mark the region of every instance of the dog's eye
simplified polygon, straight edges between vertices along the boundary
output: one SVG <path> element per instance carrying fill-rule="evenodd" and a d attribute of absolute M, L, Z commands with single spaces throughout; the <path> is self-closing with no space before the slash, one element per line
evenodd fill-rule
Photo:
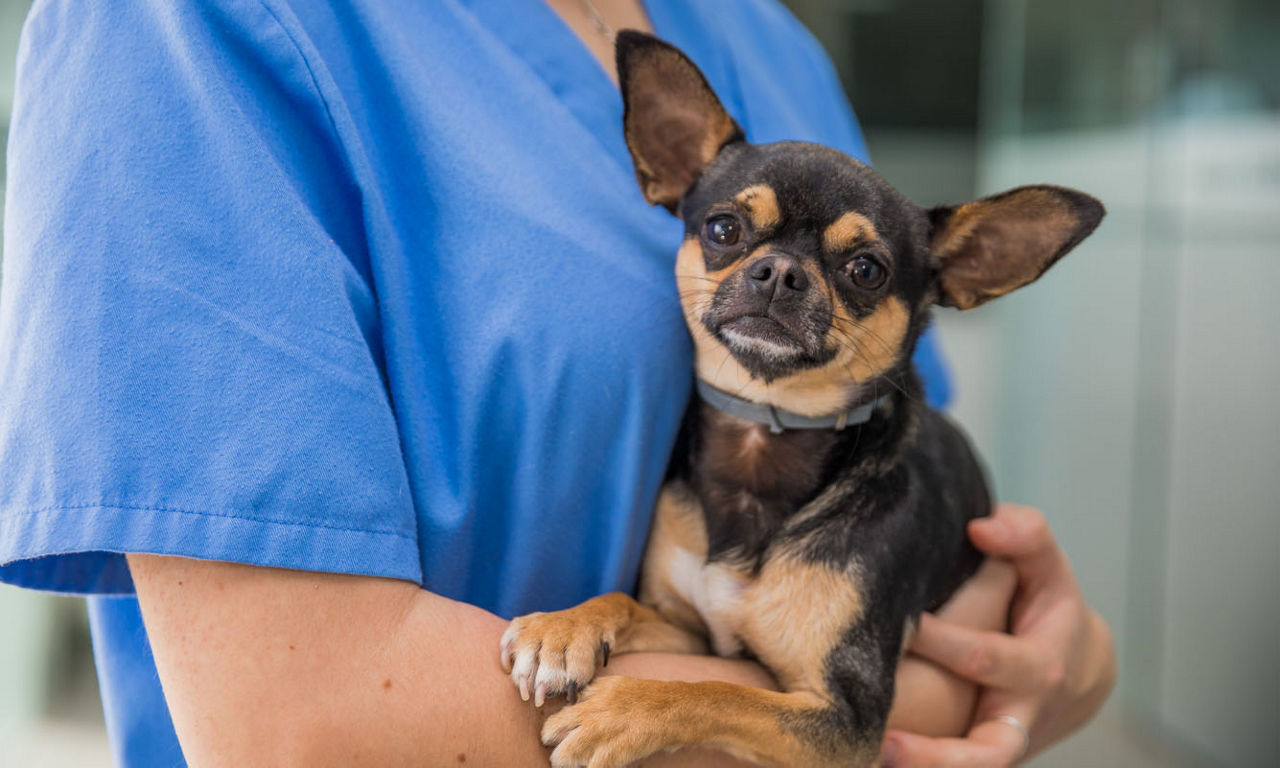
<path fill-rule="evenodd" d="M 851 280 L 856 286 L 865 290 L 874 290 L 882 286 L 887 278 L 887 271 L 879 261 L 869 255 L 862 255 L 855 258 L 848 267 L 848 273 Z"/>
<path fill-rule="evenodd" d="M 705 234 L 707 239 L 714 244 L 722 246 L 730 246 L 736 244 L 741 236 L 741 225 L 733 215 L 721 214 L 708 219 L 705 226 Z"/>

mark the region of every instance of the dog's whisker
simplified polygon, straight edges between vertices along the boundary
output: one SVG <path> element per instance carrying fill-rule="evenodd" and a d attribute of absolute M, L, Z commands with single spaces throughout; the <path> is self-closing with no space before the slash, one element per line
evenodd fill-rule
<path fill-rule="evenodd" d="M 890 344 L 869 327 L 853 318 L 847 318 L 847 322 L 851 323 L 856 330 L 871 337 L 875 341 L 880 344 L 885 351 L 895 355 L 897 351 L 897 347 Z M 836 319 L 837 322 L 846 319 L 838 317 Z"/>
<path fill-rule="evenodd" d="M 919 399 L 913 395 L 892 377 L 895 372 L 902 376 L 902 371 L 888 371 L 874 375 L 869 379 L 873 385 L 873 390 L 882 381 L 900 392 L 906 397 L 919 403 Z M 832 329 L 841 339 L 848 343 L 854 354 L 861 358 L 863 362 L 870 369 L 870 362 L 861 344 L 850 332 L 833 324 Z M 857 381 L 858 377 L 853 366 L 853 361 L 849 361 L 844 367 L 851 380 Z"/>

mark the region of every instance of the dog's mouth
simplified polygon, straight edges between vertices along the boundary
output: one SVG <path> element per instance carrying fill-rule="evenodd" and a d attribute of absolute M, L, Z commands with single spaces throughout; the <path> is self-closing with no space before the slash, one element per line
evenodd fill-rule
<path fill-rule="evenodd" d="M 730 320 L 720 325 L 717 335 L 720 339 L 731 351 L 761 356 L 778 361 L 800 358 L 806 355 L 807 351 L 804 345 L 779 321 L 767 316 L 747 315 Z"/>
<path fill-rule="evenodd" d="M 819 366 L 829 361 L 835 352 L 826 348 L 823 334 L 799 318 L 782 318 L 767 310 L 762 314 L 751 312 L 739 312 L 729 315 L 713 312 L 704 317 L 704 325 L 741 365 L 755 376 L 767 381 L 784 377 L 799 370 Z"/>

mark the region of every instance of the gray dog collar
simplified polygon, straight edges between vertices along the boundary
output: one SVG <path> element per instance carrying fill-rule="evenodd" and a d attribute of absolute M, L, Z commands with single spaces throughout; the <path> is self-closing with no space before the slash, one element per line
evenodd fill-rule
<path fill-rule="evenodd" d="M 769 426 L 772 433 L 777 434 L 787 429 L 833 429 L 839 431 L 850 425 L 859 425 L 869 421 L 875 409 L 890 398 L 890 394 L 886 394 L 854 408 L 824 417 L 807 417 L 769 405 L 747 401 L 718 389 L 698 377 L 696 381 L 697 392 L 704 401 L 716 409 L 737 417 Z"/>

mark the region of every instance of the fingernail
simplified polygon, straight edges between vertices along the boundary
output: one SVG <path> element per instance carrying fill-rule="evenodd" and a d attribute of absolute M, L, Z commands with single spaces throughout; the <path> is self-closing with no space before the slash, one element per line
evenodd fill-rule
<path fill-rule="evenodd" d="M 899 747 L 897 743 L 891 740 L 886 740 L 883 745 L 880 753 L 879 760 L 880 765 L 884 768 L 894 768 L 898 754 Z"/>

